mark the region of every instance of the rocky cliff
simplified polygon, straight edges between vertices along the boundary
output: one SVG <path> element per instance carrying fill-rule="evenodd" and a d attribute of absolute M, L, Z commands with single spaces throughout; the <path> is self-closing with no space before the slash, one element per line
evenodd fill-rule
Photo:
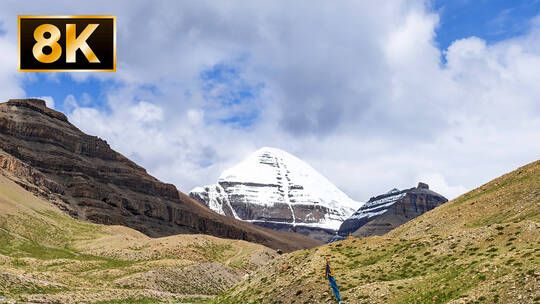
<path fill-rule="evenodd" d="M 190 196 L 201 202 L 218 213 L 266 227 L 283 231 L 291 231 L 304 234 L 320 240 L 327 241 L 337 230 L 342 222 L 363 204 L 351 199 L 310 166 L 296 157 L 284 151 L 274 148 L 265 147 L 258 150 L 237 165 L 223 172 L 215 185 L 197 187 L 190 192 Z"/>
<path fill-rule="evenodd" d="M 0 105 L 0 168 L 15 181 L 27 189 L 45 198 L 73 217 L 98 223 L 107 224 L 124 225 L 138 230 L 150 236 L 155 237 L 183 233 L 203 233 L 221 237 L 239 239 L 260 243 L 270 247 L 287 251 L 317 245 L 317 242 L 295 234 L 278 233 L 213 213 L 177 190 L 174 185 L 163 183 L 148 174 L 144 169 L 110 148 L 107 142 L 97 137 L 85 134 L 68 122 L 66 115 L 48 108 L 43 100 L 35 99 L 14 99 Z"/>
<path fill-rule="evenodd" d="M 397 227 L 422 214 L 448 201 L 446 198 L 435 192 L 430 190 L 428 185 L 424 183 L 419 183 L 417 187 L 404 190 L 393 189 L 385 194 L 373 197 L 350 217 L 341 224 L 338 234 L 343 237 L 350 233 L 354 236 L 358 237 L 362 237 L 374 235 L 382 235 Z"/>

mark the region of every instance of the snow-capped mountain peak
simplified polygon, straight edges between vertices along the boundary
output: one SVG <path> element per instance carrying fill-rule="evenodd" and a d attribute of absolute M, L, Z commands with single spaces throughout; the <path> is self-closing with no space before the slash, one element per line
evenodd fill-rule
<path fill-rule="evenodd" d="M 298 158 L 280 149 L 265 147 L 258 150 L 233 167 L 224 171 L 220 176 L 216 185 L 195 188 L 191 192 L 191 196 L 204 203 L 216 212 L 265 226 L 283 226 L 287 228 L 299 226 L 333 230 L 337 230 L 342 222 L 363 204 L 351 199 L 323 176 L 310 166 Z"/>

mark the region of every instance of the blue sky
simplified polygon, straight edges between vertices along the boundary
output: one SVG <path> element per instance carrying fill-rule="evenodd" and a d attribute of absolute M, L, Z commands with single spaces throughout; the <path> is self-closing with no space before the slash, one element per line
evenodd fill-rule
<path fill-rule="evenodd" d="M 447 0 L 435 0 L 433 3 L 433 10 L 439 14 L 440 20 L 440 25 L 436 32 L 437 34 L 437 42 L 440 48 L 444 50 L 454 41 L 460 39 L 472 36 L 476 36 L 485 40 L 489 43 L 495 42 L 526 33 L 530 27 L 530 19 L 536 16 L 540 13 L 540 0 L 455 0 L 451 1 Z"/>
<path fill-rule="evenodd" d="M 91 103 L 93 107 L 102 108 L 106 108 L 107 104 L 105 100 L 105 93 L 115 85 L 109 82 L 105 82 L 92 77 L 87 78 L 83 81 L 75 81 L 68 73 L 60 72 L 52 77 L 46 73 L 34 73 L 33 77 L 24 83 L 24 88 L 29 97 L 34 97 L 51 96 L 55 102 L 55 108 L 60 111 L 66 112 L 70 110 L 67 105 L 65 107 L 63 101 L 70 95 L 74 96 L 77 100 L 91 99 Z"/>

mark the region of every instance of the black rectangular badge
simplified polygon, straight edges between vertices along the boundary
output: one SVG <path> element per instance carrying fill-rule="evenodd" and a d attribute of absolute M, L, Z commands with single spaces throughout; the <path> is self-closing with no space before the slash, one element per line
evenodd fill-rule
<path fill-rule="evenodd" d="M 116 71 L 116 16 L 19 16 L 18 20 L 19 38 L 18 50 L 19 54 L 19 71 L 28 72 L 80 71 L 103 71 L 112 72 Z"/>

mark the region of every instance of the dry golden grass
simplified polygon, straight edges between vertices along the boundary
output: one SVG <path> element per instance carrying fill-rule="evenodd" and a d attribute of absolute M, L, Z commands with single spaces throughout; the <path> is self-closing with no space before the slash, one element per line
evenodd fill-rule
<path fill-rule="evenodd" d="M 330 257 L 339 287 L 345 303 L 540 303 L 540 290 L 538 280 L 540 273 L 540 160 L 498 178 L 448 203 L 429 212 L 381 237 L 346 240 L 312 249 L 299 251 L 285 255 L 266 265 L 246 280 L 215 299 L 212 303 L 336 303 L 324 275 L 324 257 Z"/>

